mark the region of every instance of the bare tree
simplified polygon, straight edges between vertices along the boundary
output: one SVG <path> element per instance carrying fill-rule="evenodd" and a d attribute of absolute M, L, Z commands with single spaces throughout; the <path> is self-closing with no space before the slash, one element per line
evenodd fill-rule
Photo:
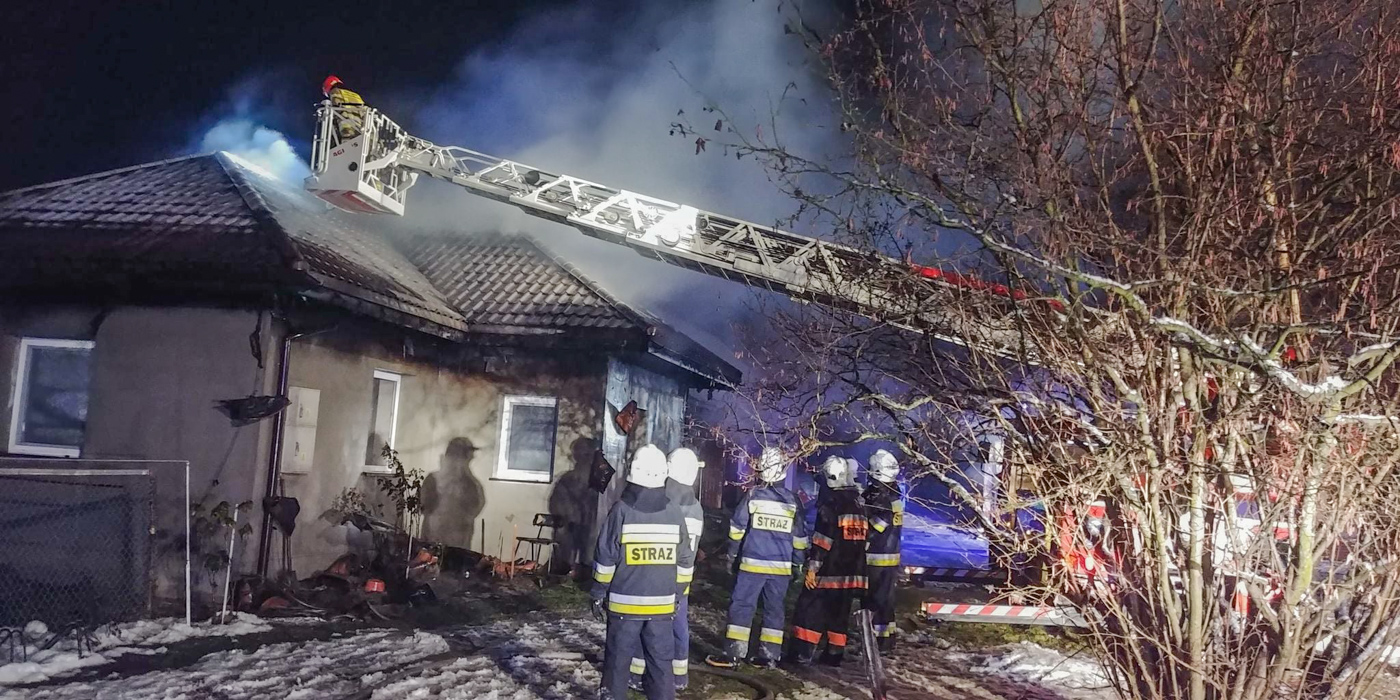
<path fill-rule="evenodd" d="M 892 274 L 882 265 L 843 281 L 846 293 L 898 300 L 889 314 L 869 320 L 808 308 L 770 313 L 779 331 L 754 357 L 765 377 L 748 395 L 772 431 L 800 434 L 800 453 L 864 439 L 893 442 L 924 478 L 940 480 L 1010 558 L 1054 558 L 1042 588 L 1080 607 L 1121 695 L 1136 698 L 1361 698 L 1397 640 L 1400 546 L 1397 303 L 1400 298 L 1400 37 L 1399 4 L 1382 0 L 864 0 L 840 30 L 825 36 L 795 27 L 823 60 L 854 150 L 843 163 L 805 157 L 757 134 L 733 133 L 729 148 L 764 159 L 823 230 L 859 248 L 943 268 Z M 1001 495 L 992 504 L 967 466 L 1000 462 Z M 1043 532 L 1012 524 L 1022 496 L 1044 503 Z M 979 441 L 1005 451 L 997 461 L 977 452 Z M 829 425 L 857 426 L 836 440 Z"/>

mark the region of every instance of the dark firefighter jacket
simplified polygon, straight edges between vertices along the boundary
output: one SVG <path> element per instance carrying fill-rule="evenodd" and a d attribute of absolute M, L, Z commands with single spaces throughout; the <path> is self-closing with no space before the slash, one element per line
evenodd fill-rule
<path fill-rule="evenodd" d="M 644 488 L 628 483 L 600 531 L 595 553 L 593 598 L 606 600 L 610 613 L 632 617 L 658 617 L 674 615 L 678 596 L 692 581 L 695 555 L 685 531 L 684 518 L 681 506 L 668 500 L 664 488 Z"/>
<path fill-rule="evenodd" d="M 692 551 L 698 553 L 699 549 L 699 543 L 703 533 L 704 516 L 702 506 L 696 498 L 692 487 L 684 485 L 672 479 L 668 479 L 665 486 L 668 499 L 673 503 L 678 505 L 682 514 L 684 523 L 683 534 L 689 540 Z M 684 593 L 688 594 L 690 586 L 686 585 Z"/>
<path fill-rule="evenodd" d="M 863 495 L 869 524 L 868 543 L 866 554 L 866 566 L 897 567 L 900 563 L 900 540 L 903 522 L 905 504 L 903 496 L 897 486 L 873 480 Z"/>
<path fill-rule="evenodd" d="M 760 574 L 791 575 L 793 564 L 801 568 L 808 545 L 807 530 L 798 506 L 796 495 L 780 484 L 765 484 L 747 494 L 734 510 L 730 526 L 731 554 L 739 559 L 739 571 Z"/>
<path fill-rule="evenodd" d="M 865 560 L 868 525 L 865 509 L 856 488 L 830 489 L 818 509 L 816 530 L 812 537 L 813 549 L 810 556 L 818 565 L 816 588 L 861 590 L 866 589 Z"/>

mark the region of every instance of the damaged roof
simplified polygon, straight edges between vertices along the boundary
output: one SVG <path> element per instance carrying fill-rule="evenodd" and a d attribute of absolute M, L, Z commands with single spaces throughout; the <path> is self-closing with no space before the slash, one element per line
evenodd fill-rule
<path fill-rule="evenodd" d="M 510 332 L 515 330 L 560 332 L 617 329 L 641 329 L 649 339 L 651 353 L 718 383 L 734 386 L 742 379 L 739 370 L 651 314 L 623 302 L 537 240 L 523 235 L 441 233 L 436 235 L 418 235 L 402 239 L 401 246 L 409 258 L 465 317 L 472 328 L 485 332 Z"/>
<path fill-rule="evenodd" d="M 8 264 L 0 289 L 28 293 L 145 292 L 202 294 L 294 292 L 457 341 L 471 334 L 583 334 L 606 331 L 640 333 L 648 339 L 648 352 L 713 382 L 732 386 L 740 380 L 737 368 L 643 311 L 622 303 L 576 269 L 532 240 L 494 235 L 445 235 L 412 237 L 398 243 L 374 217 L 345 213 L 227 153 L 166 160 L 0 193 L 0 258 Z"/>

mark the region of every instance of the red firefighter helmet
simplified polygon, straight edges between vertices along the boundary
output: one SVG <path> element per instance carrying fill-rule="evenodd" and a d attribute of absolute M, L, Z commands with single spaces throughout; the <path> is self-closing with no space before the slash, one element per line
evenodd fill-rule
<path fill-rule="evenodd" d="M 342 84 L 341 79 L 334 75 L 329 75 L 323 82 L 322 87 L 323 95 L 328 96 L 331 90 L 338 85 Z"/>

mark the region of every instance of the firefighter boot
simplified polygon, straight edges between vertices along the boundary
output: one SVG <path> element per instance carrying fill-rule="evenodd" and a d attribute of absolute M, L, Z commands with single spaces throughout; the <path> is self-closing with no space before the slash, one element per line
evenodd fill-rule
<path fill-rule="evenodd" d="M 769 657 L 761 653 L 750 656 L 746 662 L 755 667 L 772 669 L 777 667 L 777 660 Z"/>
<path fill-rule="evenodd" d="M 878 639 L 878 649 L 882 655 L 887 655 L 893 652 L 895 645 L 895 638 L 892 636 L 883 636 Z"/>
<path fill-rule="evenodd" d="M 706 661 L 707 665 L 719 668 L 733 669 L 739 664 L 737 657 L 733 656 L 726 652 L 718 655 L 711 655 L 707 656 Z"/>
<path fill-rule="evenodd" d="M 741 660 L 747 653 L 747 642 L 731 638 L 721 654 L 707 656 L 706 661 L 708 665 L 720 668 L 734 668 L 738 666 Z"/>

